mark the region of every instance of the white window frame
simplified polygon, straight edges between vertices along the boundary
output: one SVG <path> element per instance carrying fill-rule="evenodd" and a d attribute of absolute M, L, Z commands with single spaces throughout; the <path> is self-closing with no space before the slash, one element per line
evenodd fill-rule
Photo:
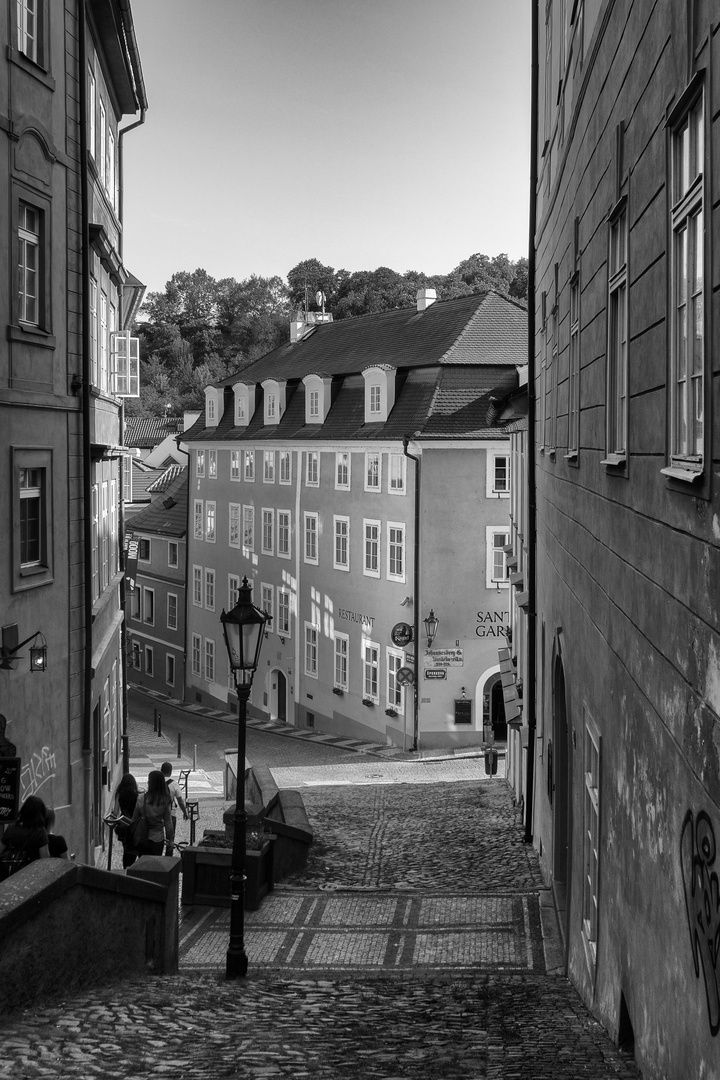
<path fill-rule="evenodd" d="M 380 579 L 381 573 L 381 521 L 376 519 L 363 519 L 363 575 Z M 374 530 L 375 536 L 369 535 L 370 530 Z M 369 543 L 374 546 L 374 552 L 372 547 L 368 547 Z M 374 561 L 376 566 L 371 565 Z"/>
<path fill-rule="evenodd" d="M 318 565 L 319 559 L 319 517 L 318 513 L 305 511 L 303 520 L 304 528 L 304 562 L 309 564 Z M 312 549 L 308 542 L 312 537 L 314 541 Z M 312 528 L 308 527 L 312 524 Z"/>
<path fill-rule="evenodd" d="M 217 523 L 216 502 L 208 499 L 205 504 L 205 542 L 214 544 L 216 543 Z"/>
<path fill-rule="evenodd" d="M 242 535 L 242 508 L 241 504 L 233 503 L 228 503 L 228 547 L 236 549 L 240 549 L 242 545 L 241 541 Z"/>
<path fill-rule="evenodd" d="M 305 622 L 304 641 L 305 646 L 304 651 L 304 657 L 305 675 L 318 680 L 319 658 L 319 628 L 314 624 L 309 622 Z"/>
<path fill-rule="evenodd" d="M 21 199 L 20 204 L 20 217 L 17 234 L 18 238 L 19 319 L 20 322 L 31 326 L 40 326 L 40 310 L 42 279 L 41 210 Z"/>
<path fill-rule="evenodd" d="M 240 575 L 228 574 L 228 612 L 237 604 L 239 596 L 240 580 Z"/>
<path fill-rule="evenodd" d="M 194 539 L 203 540 L 204 536 L 204 504 L 202 499 L 194 499 Z"/>
<path fill-rule="evenodd" d="M 277 557 L 290 560 L 292 548 L 292 520 L 291 511 L 287 510 L 277 509 Z"/>
<path fill-rule="evenodd" d="M 178 614 L 178 596 L 174 593 L 168 592 L 167 597 L 167 603 L 166 624 L 168 630 L 176 631 L 178 626 L 177 618 Z M 171 612 L 171 601 L 174 601 L 174 612 Z"/>
<path fill-rule="evenodd" d="M 176 666 L 174 654 L 168 653 L 166 656 L 166 674 L 165 681 L 167 685 L 174 687 L 175 683 L 175 678 Z"/>
<path fill-rule="evenodd" d="M 335 630 L 334 637 L 334 667 L 333 671 L 334 683 L 334 687 L 347 693 L 349 685 L 349 635 Z"/>
<path fill-rule="evenodd" d="M 275 450 L 263 450 L 263 483 L 270 484 L 275 484 Z"/>
<path fill-rule="evenodd" d="M 380 695 L 380 663 L 381 649 L 380 644 L 363 637 L 362 642 L 363 699 L 369 700 L 379 705 Z"/>
<path fill-rule="evenodd" d="M 155 589 L 151 587 L 143 587 L 143 625 L 155 626 Z"/>
<path fill-rule="evenodd" d="M 380 383 L 369 383 L 368 390 L 369 402 L 368 404 L 370 416 L 379 418 L 382 412 L 382 388 Z"/>
<path fill-rule="evenodd" d="M 404 712 L 404 687 L 397 683 L 397 672 L 404 664 L 405 657 L 402 651 L 388 647 L 386 647 L 386 696 L 387 706 L 394 709 L 399 713 Z"/>
<path fill-rule="evenodd" d="M 179 543 L 176 541 L 168 541 L 168 551 L 167 564 L 169 568 L 179 568 Z M 172 557 L 174 551 L 174 561 Z"/>
<path fill-rule="evenodd" d="M 198 607 L 203 607 L 203 568 L 199 565 L 193 565 L 193 606 Z"/>
<path fill-rule="evenodd" d="M 255 451 L 252 449 L 245 449 L 243 456 L 243 471 L 244 481 L 247 483 L 253 483 L 255 480 Z"/>
<path fill-rule="evenodd" d="M 320 393 L 319 389 L 310 389 L 308 392 L 308 416 L 311 422 L 319 422 L 320 418 Z"/>
<path fill-rule="evenodd" d="M 208 449 L 208 478 L 212 480 L 217 479 L 218 472 L 217 461 L 217 450 L 213 449 Z"/>
<path fill-rule="evenodd" d="M 576 458 L 579 451 L 580 405 L 580 290 L 579 271 L 573 275 L 570 284 L 570 318 L 569 341 L 568 394 L 568 458 Z"/>
<path fill-rule="evenodd" d="M 254 552 L 255 548 L 255 533 L 254 504 L 243 504 L 242 509 L 242 534 L 241 538 L 242 546 L 244 552 Z"/>
<path fill-rule="evenodd" d="M 204 677 L 207 682 L 215 682 L 215 643 L 214 639 L 204 638 Z"/>
<path fill-rule="evenodd" d="M 388 454 L 387 487 L 388 494 L 393 495 L 406 495 L 406 470 L 407 460 L 403 453 L 398 453 L 392 452 Z"/>
<path fill-rule="evenodd" d="M 275 554 L 275 512 L 273 508 L 263 507 L 261 510 L 262 519 L 261 532 L 261 553 L 272 556 Z"/>
<path fill-rule="evenodd" d="M 205 453 L 204 449 L 198 449 L 196 452 L 196 465 L 195 474 L 197 478 L 205 478 Z"/>
<path fill-rule="evenodd" d="M 382 492 L 382 453 L 378 451 L 368 452 L 365 455 L 364 491 L 369 492 Z M 375 479 L 376 483 L 370 483 L 371 479 Z M 373 467 L 373 462 L 376 467 Z"/>
<path fill-rule="evenodd" d="M 266 612 L 272 617 L 274 613 L 274 588 L 272 584 L 261 581 L 261 595 L 260 606 L 261 610 Z M 265 630 L 266 634 L 272 630 L 272 623 L 266 625 Z"/>
<path fill-rule="evenodd" d="M 230 477 L 231 481 L 236 482 L 241 482 L 241 475 L 240 452 L 239 450 L 231 450 L 230 455 L 230 464 L 231 462 Z"/>
<path fill-rule="evenodd" d="M 497 450 L 487 450 L 486 496 L 488 499 L 510 498 L 510 471 L 511 451 L 509 445 L 507 449 Z M 497 479 L 498 462 L 505 458 L 505 487 L 498 486 Z"/>
<path fill-rule="evenodd" d="M 507 555 L 502 549 L 510 543 L 510 531 L 509 526 L 497 525 L 499 526 L 486 526 L 486 588 L 491 589 L 509 589 L 509 581 L 507 575 Z M 495 577 L 495 552 L 502 552 L 503 557 L 504 577 Z M 496 545 L 493 540 L 501 535 L 504 537 L 504 543 Z"/>
<path fill-rule="evenodd" d="M 290 485 L 292 482 L 292 455 L 290 450 L 279 451 L 279 460 L 278 465 L 279 483 L 285 485 Z M 285 470 L 285 465 L 288 468 Z"/>
<path fill-rule="evenodd" d="M 153 647 L 149 645 L 144 645 L 144 666 L 145 674 L 154 679 L 154 651 Z"/>
<path fill-rule="evenodd" d="M 405 583 L 406 579 L 406 524 L 402 522 L 387 521 L 386 546 L 387 550 L 386 559 L 386 571 L 388 580 Z M 397 566 L 392 570 L 393 552 L 397 563 L 397 551 L 400 547 L 400 557 L 402 565 L 402 573 L 397 573 Z M 393 533 L 400 533 L 400 539 L 396 536 L 392 538 Z"/>
<path fill-rule="evenodd" d="M 305 451 L 305 462 L 306 466 L 305 475 L 305 486 L 310 487 L 319 487 L 320 479 L 320 455 L 319 451 Z"/>
<path fill-rule="evenodd" d="M 215 570 L 210 568 L 205 568 L 204 577 L 204 607 L 210 611 L 215 611 L 216 579 Z"/>
<path fill-rule="evenodd" d="M 277 634 L 287 638 L 291 638 L 291 627 L 292 603 L 290 590 L 282 587 L 278 585 L 277 592 Z M 288 618 L 282 618 L 285 611 Z"/>
<path fill-rule="evenodd" d="M 350 490 L 351 486 L 351 464 L 352 456 L 349 451 L 336 452 L 335 477 L 335 486 L 336 490 Z"/>
<path fill-rule="evenodd" d="M 341 515 L 333 515 L 333 567 L 338 570 L 349 572 L 350 568 L 350 517 Z M 344 561 L 338 557 L 338 544 L 344 542 Z"/>
<path fill-rule="evenodd" d="M 203 676 L 203 655 L 202 636 L 196 633 L 192 633 L 191 638 L 191 668 L 193 676 L 200 678 Z"/>

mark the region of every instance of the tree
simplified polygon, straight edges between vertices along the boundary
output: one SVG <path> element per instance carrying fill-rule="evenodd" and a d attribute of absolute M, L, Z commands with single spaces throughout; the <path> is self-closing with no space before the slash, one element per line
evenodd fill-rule
<path fill-rule="evenodd" d="M 287 273 L 290 303 L 293 308 L 304 308 L 307 302 L 309 309 L 313 310 L 318 307 L 315 300 L 315 296 L 318 291 L 322 291 L 326 296 L 325 309 L 332 311 L 336 292 L 336 285 L 335 272 L 332 267 L 323 265 L 317 259 L 313 258 L 299 263 Z"/>

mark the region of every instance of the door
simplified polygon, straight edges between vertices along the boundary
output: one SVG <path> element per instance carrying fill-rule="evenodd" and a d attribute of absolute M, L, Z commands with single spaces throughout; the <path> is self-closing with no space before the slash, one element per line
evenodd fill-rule
<path fill-rule="evenodd" d="M 283 722 L 287 722 L 287 692 L 286 679 L 283 672 L 277 671 L 275 674 L 277 685 L 276 696 L 276 704 L 277 718 Z"/>

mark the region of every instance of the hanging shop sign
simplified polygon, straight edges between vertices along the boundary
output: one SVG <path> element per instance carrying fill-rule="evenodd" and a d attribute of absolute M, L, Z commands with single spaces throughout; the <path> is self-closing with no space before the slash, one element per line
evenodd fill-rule
<path fill-rule="evenodd" d="M 391 639 L 394 645 L 400 648 L 405 648 L 413 639 L 413 629 L 411 625 L 405 622 L 399 622 L 393 626 L 391 633 Z"/>

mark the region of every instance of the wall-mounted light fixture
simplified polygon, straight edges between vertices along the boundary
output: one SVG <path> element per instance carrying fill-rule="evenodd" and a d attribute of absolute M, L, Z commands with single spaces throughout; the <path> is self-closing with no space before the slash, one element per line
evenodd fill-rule
<path fill-rule="evenodd" d="M 436 636 L 439 624 L 439 621 L 435 614 L 433 609 L 431 609 L 429 615 L 424 620 L 424 624 L 426 632 L 428 644 L 428 649 L 430 649 Z"/>
<path fill-rule="evenodd" d="M 412 597 L 408 596 L 406 596 L 401 602 L 400 606 L 404 607 L 408 605 L 412 605 Z"/>
<path fill-rule="evenodd" d="M 42 632 L 38 630 L 22 641 L 18 642 L 18 624 L 10 624 L 1 628 L 2 638 L 2 644 L 0 648 L 0 670 L 15 670 L 15 662 L 22 658 L 17 654 L 20 648 L 32 641 L 33 643 L 30 649 L 30 672 L 46 671 L 47 667 L 47 642 Z"/>

